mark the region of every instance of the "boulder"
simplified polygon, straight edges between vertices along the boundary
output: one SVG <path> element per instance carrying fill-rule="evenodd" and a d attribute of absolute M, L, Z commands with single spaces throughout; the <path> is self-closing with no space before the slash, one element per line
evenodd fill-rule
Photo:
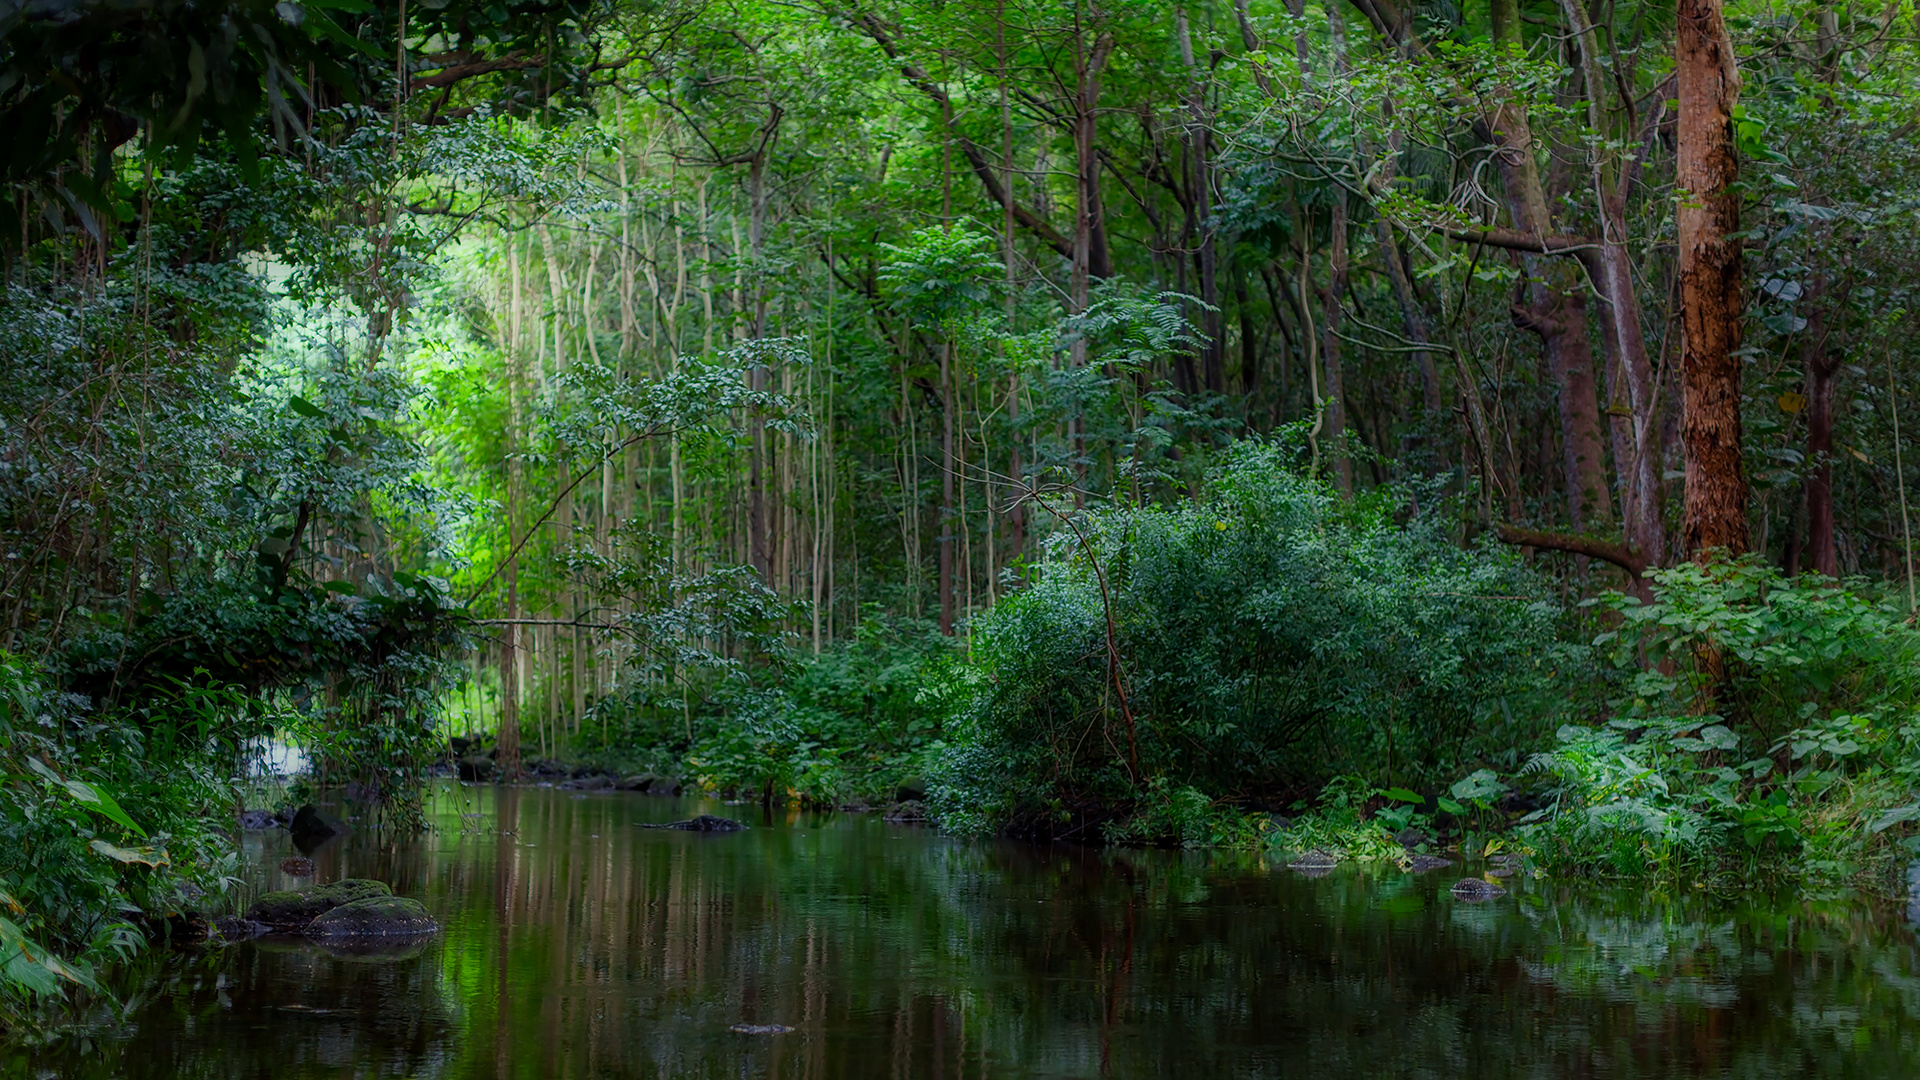
<path fill-rule="evenodd" d="M 680 795 L 684 789 L 684 784 L 679 778 L 667 776 L 653 776 L 650 782 L 644 789 L 648 794 L 663 795 Z"/>
<path fill-rule="evenodd" d="M 495 761 L 487 756 L 472 755 L 461 758 L 457 764 L 457 770 L 460 780 L 468 782 L 484 782 L 491 779 L 495 769 Z"/>
<path fill-rule="evenodd" d="M 1421 873 L 1453 865 L 1451 860 L 1437 856 L 1427 855 L 1416 855 L 1411 858 L 1409 868 L 1414 873 Z"/>
<path fill-rule="evenodd" d="M 918 777 L 913 777 L 902 782 L 895 790 L 894 799 L 896 803 L 917 802 L 924 801 L 928 792 L 927 782 L 923 779 Z"/>
<path fill-rule="evenodd" d="M 381 937 L 410 937 L 435 933 L 439 928 L 421 903 L 410 898 L 382 895 L 353 901 L 333 908 L 314 918 L 303 930 L 307 937 L 319 939 Z"/>
<path fill-rule="evenodd" d="M 240 811 L 238 818 L 240 828 L 248 830 L 266 830 L 280 827 L 283 823 L 273 811 L 261 809 L 247 809 Z"/>
<path fill-rule="evenodd" d="M 917 799 L 909 799 L 897 802 L 887 808 L 882 816 L 884 820 L 898 822 L 922 822 L 928 820 L 924 803 Z"/>
<path fill-rule="evenodd" d="M 1485 902 L 1507 895 L 1507 890 L 1497 884 L 1481 878 L 1465 878 L 1456 883 L 1451 890 L 1453 896 L 1463 901 L 1471 903 Z"/>
<path fill-rule="evenodd" d="M 264 924 L 236 916 L 228 916 L 214 919 L 210 927 L 209 940 L 217 944 L 226 944 L 249 940 L 269 932 L 270 928 Z"/>
<path fill-rule="evenodd" d="M 309 804 L 301 807 L 296 811 L 288 827 L 295 846 L 304 854 L 310 854 L 327 843 L 345 834 L 347 830 L 345 825 Z"/>
<path fill-rule="evenodd" d="M 1432 843 L 1432 838 L 1417 828 L 1409 827 L 1402 830 L 1394 836 L 1394 840 L 1403 847 L 1411 850 L 1423 844 Z"/>
<path fill-rule="evenodd" d="M 667 829 L 698 832 L 727 832 L 744 831 L 748 827 L 737 821 L 712 815 L 703 814 L 690 819 L 663 824 L 641 823 L 639 827 L 654 829 Z"/>
<path fill-rule="evenodd" d="M 365 879 L 344 879 L 335 883 L 298 890 L 271 892 L 260 897 L 248 911 L 247 918 L 275 931 L 292 932 L 304 930 L 314 919 L 338 907 L 363 900 L 391 896 L 391 889 L 383 882 Z"/>

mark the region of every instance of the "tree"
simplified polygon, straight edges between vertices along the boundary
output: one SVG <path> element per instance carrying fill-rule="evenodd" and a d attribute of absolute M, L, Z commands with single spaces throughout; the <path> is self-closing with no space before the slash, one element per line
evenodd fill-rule
<path fill-rule="evenodd" d="M 1714 550 L 1744 554 L 1750 541 L 1741 435 L 1742 360 L 1738 354 L 1742 312 L 1742 257 L 1739 228 L 1738 162 L 1732 125 L 1741 83 L 1720 0 L 1679 0 L 1676 62 L 1679 99 L 1676 178 L 1679 257 L 1678 282 L 1683 334 L 1681 371 L 1684 397 L 1683 431 L 1686 445 L 1683 547 L 1697 559 Z"/>

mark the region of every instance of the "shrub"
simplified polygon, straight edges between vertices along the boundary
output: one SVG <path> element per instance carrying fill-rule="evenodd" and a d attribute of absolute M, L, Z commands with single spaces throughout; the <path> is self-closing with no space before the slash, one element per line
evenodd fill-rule
<path fill-rule="evenodd" d="M 923 620 L 875 618 L 860 624 L 852 640 L 838 643 L 794 665 L 791 676 L 778 690 L 746 691 L 731 696 L 725 713 L 704 726 L 686 758 L 704 786 L 715 789 L 764 792 L 825 805 L 858 798 L 876 803 L 889 800 L 900 784 L 925 772 L 927 756 L 939 745 L 948 717 L 966 685 L 954 641 Z"/>
<path fill-rule="evenodd" d="M 1527 822 L 1527 832 L 1549 866 L 1568 872 L 1608 876 L 1770 876 L 1826 881 L 1850 876 L 1917 842 L 1909 834 L 1920 813 L 1915 791 L 1920 772 L 1920 639 L 1898 599 L 1862 581 L 1839 582 L 1809 574 L 1790 579 L 1756 559 L 1653 571 L 1651 603 L 1614 593 L 1599 602 L 1619 616 L 1619 626 L 1595 640 L 1613 664 L 1616 695 L 1604 726 L 1563 726 L 1555 747 L 1533 757 L 1527 771 L 1544 780 L 1547 805 Z"/>
<path fill-rule="evenodd" d="M 1318 791 L 1332 776 L 1351 773 L 1382 785 L 1433 785 L 1474 763 L 1520 764 L 1519 749 L 1538 733 L 1536 699 L 1550 671 L 1556 606 L 1512 554 L 1500 549 L 1463 549 L 1450 536 L 1431 488 L 1397 486 L 1349 501 L 1288 465 L 1290 451 L 1278 443 L 1251 441 L 1233 447 L 1199 499 L 1167 506 L 1119 507 L 1089 513 L 1053 535 L 1029 587 L 1008 597 L 977 625 L 974 647 L 980 690 L 964 713 L 953 752 L 945 756 L 936 803 L 944 825 L 965 831 L 1009 827 L 1051 832 L 1075 818 L 1124 815 L 1141 806 L 1155 782 L 1243 805 Z M 1118 679 L 1107 648 L 1110 603 Z"/>
<path fill-rule="evenodd" d="M 244 743 L 271 725 L 259 704 L 237 691 L 180 685 L 171 693 L 154 693 L 141 708 L 95 713 L 85 698 L 57 692 L 23 659 L 0 655 L 0 907 L 0 1007 L 58 996 L 70 985 L 92 989 L 99 961 L 129 955 L 144 935 L 164 928 L 169 917 L 199 908 L 233 885 L 237 858 L 230 839 L 214 828 L 232 815 L 233 780 Z"/>

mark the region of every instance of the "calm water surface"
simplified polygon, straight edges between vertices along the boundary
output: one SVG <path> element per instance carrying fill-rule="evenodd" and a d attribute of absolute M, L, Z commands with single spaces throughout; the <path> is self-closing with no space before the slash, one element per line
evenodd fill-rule
<path fill-rule="evenodd" d="M 1381 868 L 1344 868 L 1316 880 L 1258 858 L 965 842 L 864 816 L 761 815 L 757 809 L 629 794 L 444 787 L 430 801 L 433 833 L 395 846 L 362 834 L 319 854 L 317 880 L 374 876 L 425 902 L 446 929 L 411 955 L 366 959 L 258 943 L 156 961 L 124 987 L 128 1008 L 26 1061 L 30 1077 L 772 1078 L 1281 1077 L 1920 1077 L 1920 948 L 1902 911 L 1854 901 L 1734 904 L 1532 882 L 1492 904 L 1466 905 L 1447 893 L 1459 870 L 1412 876 Z M 704 811 L 743 816 L 756 827 L 741 835 L 693 835 L 635 828 Z M 272 868 L 293 849 L 278 832 L 247 836 L 262 885 L 295 885 Z M 789 1025 L 787 1035 L 734 1034 L 735 1024 Z"/>

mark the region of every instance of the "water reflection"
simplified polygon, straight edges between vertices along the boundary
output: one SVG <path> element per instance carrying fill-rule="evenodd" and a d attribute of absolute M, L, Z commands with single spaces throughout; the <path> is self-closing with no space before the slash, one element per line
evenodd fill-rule
<path fill-rule="evenodd" d="M 66 1077 L 400 1076 L 415 1077 L 1375 1077 L 1920 1076 L 1920 961 L 1902 911 L 1852 903 L 1731 905 L 1509 880 L 1512 896 L 1478 905 L 1450 896 L 1459 868 L 1420 875 L 1343 867 L 1318 880 L 1253 857 L 964 843 L 867 817 L 753 816 L 747 834 L 709 835 L 640 829 L 634 823 L 750 809 L 624 794 L 447 787 L 431 804 L 435 833 L 400 845 L 358 833 L 317 853 L 314 882 L 367 875 L 423 900 L 446 930 L 416 953 L 359 958 L 266 941 L 166 962 L 140 979 L 127 1017 L 35 1055 L 28 1073 Z M 292 851 L 284 833 L 249 835 L 263 887 L 300 886 L 276 867 Z"/>

